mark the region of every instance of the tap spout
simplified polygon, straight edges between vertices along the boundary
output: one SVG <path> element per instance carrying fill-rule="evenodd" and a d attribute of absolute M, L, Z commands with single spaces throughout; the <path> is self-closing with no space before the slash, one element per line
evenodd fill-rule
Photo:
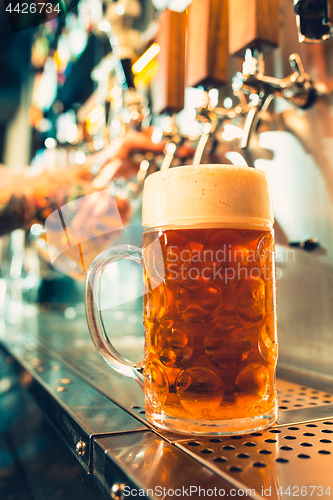
<path fill-rule="evenodd" d="M 201 163 L 203 154 L 210 136 L 211 130 L 212 132 L 212 127 L 211 123 L 207 122 L 204 126 L 203 134 L 200 138 L 194 155 L 193 162 L 194 165 L 198 165 Z"/>
<path fill-rule="evenodd" d="M 245 122 L 243 131 L 243 135 L 240 142 L 240 148 L 245 150 L 249 148 L 248 147 L 251 135 L 253 130 L 255 130 L 256 126 L 258 122 L 259 108 L 258 106 L 255 106 L 251 107 L 247 115 Z"/>
<path fill-rule="evenodd" d="M 270 103 L 275 96 L 283 98 L 298 107 L 304 109 L 309 108 L 314 102 L 317 96 L 316 88 L 309 76 L 304 70 L 302 62 L 298 54 L 291 54 L 289 61 L 294 73 L 282 79 L 265 75 L 264 72 L 264 64 L 260 53 L 256 53 L 248 50 L 246 55 L 242 73 L 238 73 L 234 76 L 232 84 L 234 93 L 242 91 L 243 94 L 249 96 L 246 111 L 246 116 L 243 136 L 241 140 L 241 149 L 247 149 L 249 144 L 250 138 L 252 133 L 255 129 L 261 112 L 267 110 Z"/>

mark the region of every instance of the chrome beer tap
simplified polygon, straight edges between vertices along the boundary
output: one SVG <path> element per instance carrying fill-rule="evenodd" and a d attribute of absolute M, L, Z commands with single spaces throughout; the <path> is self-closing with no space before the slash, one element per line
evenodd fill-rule
<path fill-rule="evenodd" d="M 137 91 L 135 87 L 132 66 L 132 60 L 142 44 L 140 31 L 133 28 L 134 20 L 141 15 L 141 6 L 139 0 L 121 0 L 109 3 L 103 21 L 103 27 L 112 48 L 112 53 L 105 57 L 101 64 L 93 71 L 94 79 L 98 81 L 103 76 L 101 93 L 105 96 L 105 135 L 107 134 L 105 145 L 114 139 L 124 136 L 129 129 L 140 131 L 149 124 L 150 111 L 147 98 Z M 119 161 L 115 160 L 110 162 L 100 171 L 106 159 L 100 154 L 100 159 L 92 168 L 97 177 L 93 182 L 98 189 L 103 185 L 108 185 L 111 179 L 119 167 Z M 140 163 L 145 159 L 141 156 L 136 158 Z"/>
<path fill-rule="evenodd" d="M 299 54 L 291 54 L 289 58 L 290 65 L 294 71 L 288 77 L 281 79 L 264 75 L 264 60 L 262 52 L 255 50 L 247 49 L 242 73 L 238 73 L 233 77 L 232 86 L 234 93 L 242 91 L 244 95 L 248 96 L 247 113 L 243 129 L 244 131 L 240 147 L 247 150 L 252 132 L 255 129 L 260 117 L 260 113 L 266 110 L 274 97 L 280 97 L 303 109 L 310 107 L 314 103 L 317 94 L 315 86 L 309 76 L 304 70 Z"/>
<path fill-rule="evenodd" d="M 212 106 L 208 93 L 205 91 L 202 105 L 196 109 L 196 120 L 203 124 L 202 134 L 198 142 L 194 156 L 193 163 L 196 164 L 200 164 L 202 160 L 203 154 L 210 140 L 213 139 L 212 150 L 216 144 L 215 138 L 217 129 L 226 121 L 241 121 L 247 113 L 247 107 L 248 109 L 247 101 L 243 93 L 235 91 L 234 93 L 237 98 L 238 102 L 234 107 L 228 108 L 217 106 Z"/>
<path fill-rule="evenodd" d="M 197 165 L 201 163 L 202 157 L 209 140 L 214 134 L 219 123 L 219 120 L 214 108 L 211 104 L 208 92 L 204 92 L 203 97 L 203 101 L 200 107 L 196 109 L 196 120 L 203 124 L 202 133 L 198 142 L 195 152 L 193 160 L 193 164 Z"/>
<path fill-rule="evenodd" d="M 174 116 L 171 115 L 164 118 L 162 122 L 161 128 L 155 128 L 153 135 L 153 141 L 159 139 L 160 141 L 164 139 L 166 141 L 164 151 L 165 155 L 161 164 L 160 170 L 165 170 L 171 167 L 172 164 L 177 155 L 178 150 L 184 143 L 186 139 L 179 131 L 177 123 Z"/>

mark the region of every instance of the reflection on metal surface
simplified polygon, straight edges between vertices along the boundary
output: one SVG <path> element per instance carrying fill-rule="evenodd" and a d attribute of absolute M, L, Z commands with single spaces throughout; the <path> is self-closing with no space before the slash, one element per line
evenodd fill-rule
<path fill-rule="evenodd" d="M 23 319 L 19 329 L 8 327 L 7 332 L 7 338 L 10 345 L 26 343 L 30 348 L 29 352 L 34 359 L 38 359 L 38 367 L 42 361 L 39 354 L 40 349 L 55 361 L 51 371 L 60 372 L 60 365 L 70 370 L 116 402 L 125 407 L 138 406 L 134 414 L 141 419 L 144 418 L 144 395 L 138 388 L 136 382 L 130 379 L 125 380 L 121 375 L 108 368 L 105 362 L 97 352 L 92 343 L 84 316 L 75 318 L 75 321 L 68 321 L 61 314 L 49 313 L 38 314 L 37 321 L 31 321 L 27 318 Z M 122 336 L 116 338 L 111 334 L 117 346 L 121 343 L 119 348 L 124 355 L 134 361 L 143 357 L 140 351 L 140 334 L 143 335 L 140 330 L 140 325 L 135 325 L 124 322 L 113 324 L 104 313 L 105 321 L 109 332 L 121 328 Z M 59 386 L 59 379 L 66 378 L 74 380 L 70 375 L 63 377 L 58 373 L 53 375 Z"/>
<path fill-rule="evenodd" d="M 177 446 L 198 459 L 202 463 L 224 477 L 225 474 L 251 488 L 255 488 L 257 493 L 273 499 L 280 499 L 289 488 L 291 496 L 320 497 L 321 490 L 326 491 L 331 487 L 331 472 L 333 465 L 333 419 L 314 423 L 274 428 L 244 436 L 234 436 L 229 439 L 216 438 L 185 441 L 177 443 Z"/>
<path fill-rule="evenodd" d="M 22 371 L 32 374 L 32 381 L 27 387 L 28 391 L 34 398 L 42 410 L 55 426 L 73 452 L 77 454 L 76 445 L 81 441 L 86 448 L 86 453 L 79 455 L 82 459 L 82 465 L 89 470 L 90 464 L 91 440 L 96 436 L 107 434 L 146 430 L 142 424 L 103 395 L 62 366 L 58 372 L 53 371 L 54 361 L 37 348 L 33 351 L 27 348 L 23 342 L 17 342 L 12 337 L 9 348 L 17 361 L 16 370 L 21 371 L 20 378 L 22 380 Z M 33 362 L 36 351 L 45 369 L 42 373 L 39 373 Z M 59 381 L 59 374 L 61 379 L 71 380 L 72 384 L 68 387 L 58 385 Z"/>
<path fill-rule="evenodd" d="M 78 443 L 76 445 L 75 449 L 78 454 L 78 455 L 83 456 L 85 454 L 86 450 L 86 444 L 82 441 L 78 441 Z"/>
<path fill-rule="evenodd" d="M 151 432 L 136 433 L 97 439 L 94 444 L 93 472 L 108 489 L 112 484 L 112 478 L 115 473 L 115 468 L 119 467 L 125 474 L 129 474 L 131 478 L 135 479 L 138 485 L 132 497 L 139 496 L 138 489 L 148 490 L 148 497 L 153 499 L 158 498 L 171 498 L 172 494 L 167 494 L 168 490 L 180 490 L 183 495 L 177 495 L 183 498 L 189 495 L 189 488 L 192 487 L 192 498 L 199 498 L 194 493 L 196 487 L 199 492 L 199 486 L 202 490 L 215 489 L 225 491 L 225 497 L 230 496 L 231 485 L 212 471 L 202 465 L 176 447 L 165 441 Z"/>
<path fill-rule="evenodd" d="M 59 392 L 63 392 L 69 390 L 65 387 L 60 386 L 56 388 L 56 391 Z"/>
<path fill-rule="evenodd" d="M 332 417 L 333 413 L 333 405 L 329 405 L 325 406 L 320 406 L 303 409 L 280 412 L 277 423 L 279 425 L 286 425 L 294 423 L 310 422 L 314 421 L 328 418 Z"/>
<path fill-rule="evenodd" d="M 71 379 L 63 378 L 64 379 L 60 379 L 60 383 L 63 384 L 71 384 L 72 382 L 72 380 Z"/>
<path fill-rule="evenodd" d="M 29 351 L 33 357 L 39 359 L 38 364 L 42 363 L 37 349 L 42 350 L 55 360 L 52 371 L 60 371 L 59 365 L 64 366 L 119 404 L 126 407 L 139 406 L 134 413 L 137 417 L 144 419 L 144 396 L 138 388 L 136 382 L 130 379 L 125 380 L 122 376 L 107 367 L 106 363 L 97 352 L 92 343 L 84 316 L 77 317 L 75 321 L 68 321 L 60 314 L 50 313 L 37 315 L 37 322 L 26 319 L 20 324 L 20 329 L 8 328 L 7 332 L 8 342 L 12 345 L 17 342 L 28 342 L 33 349 Z M 116 337 L 112 334 L 111 338 L 115 339 L 115 343 L 126 357 L 135 360 L 141 358 L 140 347 L 140 333 L 143 335 L 143 327 L 141 333 L 139 325 L 129 324 L 130 328 L 126 331 L 126 324 L 112 323 L 108 324 L 108 318 L 105 312 L 104 317 L 109 331 L 121 329 L 123 335 Z M 58 383 L 63 377 L 54 374 Z M 68 375 L 69 380 L 74 378 Z"/>

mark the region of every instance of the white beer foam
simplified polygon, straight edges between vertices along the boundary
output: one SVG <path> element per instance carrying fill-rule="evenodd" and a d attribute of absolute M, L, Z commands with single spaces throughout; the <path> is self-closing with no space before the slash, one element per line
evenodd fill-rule
<path fill-rule="evenodd" d="M 271 190 L 267 176 L 263 171 L 250 167 L 230 165 L 198 165 L 177 167 L 155 173 L 146 178 L 144 187 L 142 217 L 144 226 L 156 227 L 172 226 L 172 227 L 196 225 L 206 227 L 210 225 L 221 224 L 227 227 L 231 224 L 246 228 L 248 227 L 271 228 L 274 221 Z"/>

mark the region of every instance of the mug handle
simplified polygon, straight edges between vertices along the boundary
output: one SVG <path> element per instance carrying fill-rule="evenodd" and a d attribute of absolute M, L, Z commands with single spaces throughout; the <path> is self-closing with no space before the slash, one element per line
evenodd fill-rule
<path fill-rule="evenodd" d="M 130 245 L 118 245 L 101 253 L 96 257 L 89 270 L 87 275 L 85 295 L 86 316 L 91 337 L 96 348 L 108 365 L 125 376 L 135 379 L 139 384 L 142 389 L 144 389 L 144 362 L 138 363 L 133 363 L 120 355 L 118 351 L 114 348 L 108 337 L 101 314 L 100 302 L 100 292 L 103 273 L 108 265 L 121 259 L 129 259 L 143 266 L 142 248 Z"/>

